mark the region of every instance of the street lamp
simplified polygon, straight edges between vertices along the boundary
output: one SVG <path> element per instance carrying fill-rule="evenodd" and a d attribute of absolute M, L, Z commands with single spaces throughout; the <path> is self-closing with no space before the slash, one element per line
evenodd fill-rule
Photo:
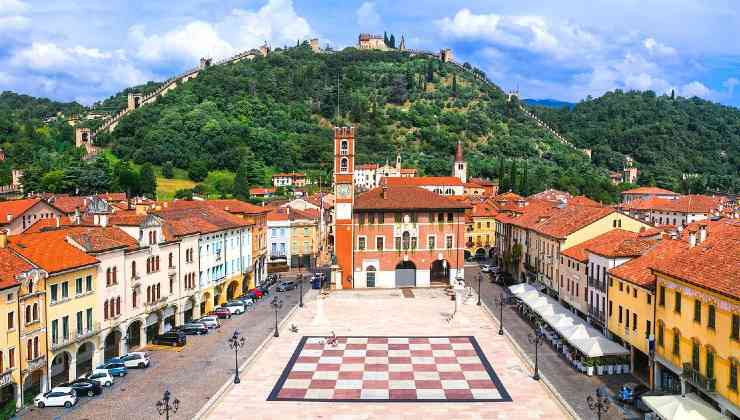
<path fill-rule="evenodd" d="M 271 302 L 271 306 L 272 306 L 275 312 L 275 328 L 274 337 L 279 337 L 278 324 L 278 315 L 279 311 L 282 306 L 282 301 L 277 297 L 279 296 L 275 296 Z"/>
<path fill-rule="evenodd" d="M 528 341 L 535 346 L 535 360 L 534 373 L 532 379 L 535 380 L 540 380 L 538 368 L 538 348 L 540 344 L 544 339 L 544 334 L 540 325 L 538 324 L 533 332 L 528 334 Z"/>
<path fill-rule="evenodd" d="M 170 405 L 171 393 L 166 389 L 162 400 L 157 401 L 156 406 L 158 412 L 161 417 L 164 413 L 166 420 L 169 420 L 170 416 L 170 410 L 173 414 L 177 412 L 179 407 L 179 400 L 175 398 Z"/>
<path fill-rule="evenodd" d="M 240 382 L 238 362 L 238 351 L 245 346 L 245 338 L 241 336 L 238 330 L 235 330 L 233 336 L 228 340 L 230 348 L 235 351 L 235 373 L 234 384 L 239 384 Z"/>
<path fill-rule="evenodd" d="M 477 275 L 478 285 L 478 293 L 477 306 L 480 306 L 481 304 L 481 286 L 482 276 L 480 273 Z"/>
<path fill-rule="evenodd" d="M 299 286 L 299 307 L 304 307 L 303 300 L 303 285 L 304 279 L 302 274 L 299 274 L 298 278 Z"/>
<path fill-rule="evenodd" d="M 602 393 L 598 388 L 595 396 L 589 394 L 586 399 L 587 404 L 590 410 L 596 414 L 598 420 L 602 420 L 601 419 L 602 414 L 606 414 L 610 408 L 610 404 L 608 396 Z"/>
<path fill-rule="evenodd" d="M 499 336 L 504 334 L 503 327 L 503 308 L 507 301 L 506 297 L 505 297 L 504 293 L 501 293 L 499 297 L 495 298 L 495 302 L 499 307 L 500 309 L 499 324 L 500 327 L 498 332 Z"/>

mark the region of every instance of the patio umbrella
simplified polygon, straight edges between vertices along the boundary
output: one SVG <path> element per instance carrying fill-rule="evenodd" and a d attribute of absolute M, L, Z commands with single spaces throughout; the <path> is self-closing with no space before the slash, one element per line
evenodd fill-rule
<path fill-rule="evenodd" d="M 596 337 L 598 338 L 593 338 L 581 340 L 567 340 L 587 357 L 598 357 L 610 355 L 624 355 L 630 353 L 624 347 L 603 337 Z"/>
<path fill-rule="evenodd" d="M 526 283 L 523 283 L 515 285 L 509 287 L 509 289 L 513 295 L 522 295 L 528 292 L 532 291 L 536 291 L 536 289 L 530 285 Z"/>
<path fill-rule="evenodd" d="M 569 327 L 564 328 L 560 333 L 565 339 L 569 341 L 574 340 L 585 340 L 602 336 L 599 332 L 591 328 L 586 325 L 581 323 L 582 324 L 573 325 Z"/>
<path fill-rule="evenodd" d="M 722 414 L 705 403 L 695 393 L 687 393 L 684 398 L 680 395 L 648 396 L 642 397 L 642 401 L 663 420 L 714 420 L 727 419 Z"/>
<path fill-rule="evenodd" d="M 519 299 L 526 303 L 528 303 L 535 300 L 539 298 L 544 298 L 544 296 L 540 293 L 536 291 L 532 290 L 521 294 L 517 296 Z"/>
<path fill-rule="evenodd" d="M 564 329 L 573 326 L 577 321 L 573 319 L 571 315 L 564 313 L 559 312 L 552 315 L 544 316 L 543 318 L 545 322 L 546 322 L 559 333 Z"/>

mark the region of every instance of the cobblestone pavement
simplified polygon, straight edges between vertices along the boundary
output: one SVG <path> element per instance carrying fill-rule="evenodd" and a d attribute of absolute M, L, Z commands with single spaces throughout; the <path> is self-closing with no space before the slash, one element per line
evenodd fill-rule
<path fill-rule="evenodd" d="M 102 395 L 92 398 L 82 397 L 72 409 L 54 408 L 30 408 L 20 414 L 21 420 L 44 419 L 87 419 L 91 420 L 108 419 L 154 419 L 159 418 L 155 405 L 166 389 L 170 390 L 173 397 L 180 400 L 179 410 L 172 419 L 188 419 L 192 417 L 234 372 L 234 353 L 229 347 L 227 341 L 236 327 L 247 340 L 245 348 L 239 352 L 239 365 L 243 363 L 269 334 L 274 333 L 275 315 L 270 303 L 275 294 L 274 286 L 271 294 L 260 300 L 252 311 L 222 321 L 222 327 L 204 336 L 188 336 L 188 344 L 180 351 L 169 349 L 149 350 L 152 362 L 149 368 L 142 370 L 131 369 L 126 377 L 117 378 L 113 388 L 106 388 Z M 298 302 L 299 293 L 298 289 L 280 294 L 284 304 L 278 315 L 282 319 Z M 308 281 L 304 285 L 304 293 L 309 292 Z"/>
<path fill-rule="evenodd" d="M 205 418 L 216 420 L 239 419 L 364 419 L 400 420 L 501 419 L 513 420 L 536 419 L 553 420 L 567 418 L 560 406 L 544 388 L 543 384 L 528 379 L 528 370 L 517 355 L 506 338 L 498 335 L 496 325 L 480 307 L 476 306 L 473 298 L 459 299 L 455 316 L 450 318 L 455 306 L 443 289 L 410 289 L 410 293 L 395 289 L 372 289 L 333 291 L 328 296 L 309 300 L 303 310 L 298 311 L 291 320 L 299 329 L 299 333 L 290 333 L 285 326 L 280 339 L 270 341 L 263 350 L 243 372 L 241 384 L 231 384 L 206 412 Z M 332 331 L 339 337 L 373 337 L 377 340 L 386 337 L 463 337 L 474 336 L 482 352 L 511 397 L 511 401 L 484 402 L 359 401 L 350 402 L 294 401 L 268 401 L 267 399 L 304 336 L 325 337 Z M 344 358 L 341 365 L 363 372 L 362 386 L 367 378 L 384 373 L 376 371 L 376 364 L 344 364 Z M 400 382 L 408 382 L 409 389 L 432 387 L 433 377 L 421 384 L 414 380 L 394 381 L 393 386 L 401 386 Z M 378 377 L 370 381 L 372 385 L 385 386 L 387 381 Z M 342 389 L 355 386 L 354 380 L 343 381 Z M 319 370 L 313 374 L 330 376 L 332 372 Z M 430 362 L 422 357 L 415 362 L 422 365 Z M 429 371 L 429 375 L 443 375 Z"/>
<path fill-rule="evenodd" d="M 632 375 L 587 376 L 573 369 L 562 355 L 554 350 L 549 344 L 544 343 L 539 346 L 539 368 L 541 375 L 545 376 L 571 407 L 582 419 L 591 419 L 597 417 L 589 409 L 586 402 L 586 396 L 594 394 L 596 389 L 603 386 L 607 387 L 613 395 L 624 382 L 640 382 Z M 530 359 L 534 361 L 534 346 L 528 342 L 527 334 L 532 332 L 532 328 L 519 314 L 513 307 L 508 306 L 504 308 L 504 328 L 524 351 Z M 481 298 L 495 316 L 499 317 L 500 310 L 495 300 L 503 292 L 503 288 L 497 284 L 491 282 L 489 276 L 484 274 L 481 284 Z M 614 419 L 633 418 L 634 413 L 630 411 L 624 411 L 614 403 L 602 419 Z M 477 266 L 470 265 L 465 267 L 466 278 L 476 290 L 478 286 L 476 277 L 480 270 Z"/>

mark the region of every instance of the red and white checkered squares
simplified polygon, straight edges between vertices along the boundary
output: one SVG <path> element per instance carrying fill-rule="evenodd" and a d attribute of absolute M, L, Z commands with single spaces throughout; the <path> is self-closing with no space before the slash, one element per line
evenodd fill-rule
<path fill-rule="evenodd" d="M 379 400 L 394 401 L 511 401 L 508 395 L 473 337 L 338 337 L 336 345 L 326 344 L 325 339 L 320 337 L 304 337 L 271 394 L 267 400 L 345 401 Z"/>

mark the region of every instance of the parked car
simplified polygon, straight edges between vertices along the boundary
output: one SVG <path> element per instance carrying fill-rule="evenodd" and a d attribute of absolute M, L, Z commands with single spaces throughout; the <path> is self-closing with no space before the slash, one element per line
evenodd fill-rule
<path fill-rule="evenodd" d="M 155 344 L 181 347 L 186 345 L 187 340 L 186 336 L 183 332 L 175 330 L 171 330 L 171 331 L 155 336 L 151 343 Z"/>
<path fill-rule="evenodd" d="M 113 376 L 117 376 L 121 377 L 126 375 L 129 372 L 122 360 L 118 358 L 113 358 L 102 364 L 96 367 L 96 370 L 108 370 Z"/>
<path fill-rule="evenodd" d="M 77 400 L 77 396 L 75 390 L 70 387 L 55 387 L 47 392 L 38 394 L 34 399 L 34 405 L 40 408 L 47 406 L 62 406 L 68 408 L 76 404 Z"/>
<path fill-rule="evenodd" d="M 257 286 L 259 287 L 255 288 L 263 293 L 263 295 L 268 295 L 270 294 L 269 289 L 267 286 Z"/>
<path fill-rule="evenodd" d="M 109 370 L 102 370 L 96 369 L 81 378 L 92 380 L 96 382 L 102 386 L 110 387 L 114 383 L 114 379 Z"/>
<path fill-rule="evenodd" d="M 198 321 L 204 324 L 207 328 L 212 329 L 220 328 L 220 323 L 218 322 L 218 318 L 214 316 L 207 316 L 200 318 Z"/>
<path fill-rule="evenodd" d="M 284 292 L 295 289 L 296 285 L 295 282 L 291 281 L 285 281 L 278 284 L 278 285 L 276 289 L 278 292 Z"/>
<path fill-rule="evenodd" d="M 252 288 L 254 289 L 250 289 L 249 292 L 254 294 L 254 295 L 257 299 L 261 299 L 263 297 L 264 293 L 260 290 L 256 288 Z"/>
<path fill-rule="evenodd" d="M 206 315 L 213 316 L 215 316 L 220 319 L 224 319 L 231 318 L 231 311 L 225 308 L 219 307 L 213 310 Z"/>
<path fill-rule="evenodd" d="M 255 298 L 251 296 L 245 295 L 241 296 L 234 300 L 234 301 L 243 303 L 245 306 L 249 306 L 255 303 Z"/>
<path fill-rule="evenodd" d="M 244 296 L 243 294 L 242 298 L 247 298 L 252 300 L 255 302 L 258 300 L 256 292 L 249 291 L 251 292 L 247 292 Z"/>
<path fill-rule="evenodd" d="M 128 368 L 144 368 L 149 367 L 150 361 L 149 354 L 145 352 L 129 352 L 120 357 L 124 364 Z"/>
<path fill-rule="evenodd" d="M 201 323 L 187 323 L 177 328 L 177 331 L 180 331 L 187 335 L 206 335 L 208 332 L 208 328 L 205 324 Z"/>
<path fill-rule="evenodd" d="M 243 314 L 246 310 L 246 308 L 244 304 L 240 302 L 228 302 L 224 304 L 223 303 L 222 307 L 225 308 L 230 311 L 232 315 L 234 314 L 239 315 Z"/>
<path fill-rule="evenodd" d="M 97 382 L 93 380 L 81 378 L 70 383 L 66 383 L 59 386 L 63 387 L 67 387 L 71 388 L 75 390 L 77 396 L 86 396 L 91 397 L 102 394 L 102 386 Z"/>

